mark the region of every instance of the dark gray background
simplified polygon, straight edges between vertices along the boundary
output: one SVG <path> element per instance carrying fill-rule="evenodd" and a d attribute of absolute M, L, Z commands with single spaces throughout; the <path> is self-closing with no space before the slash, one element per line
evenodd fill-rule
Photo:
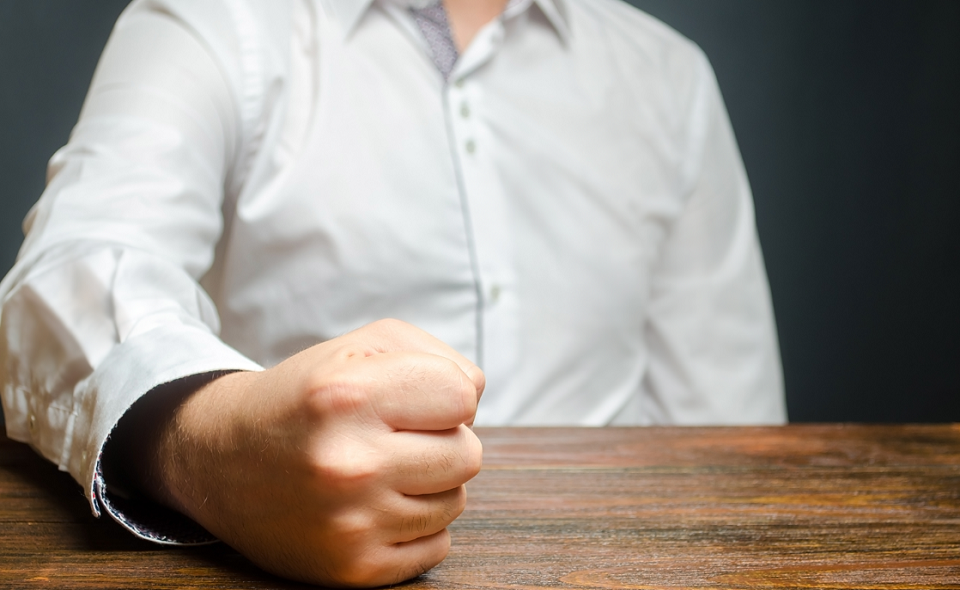
<path fill-rule="evenodd" d="M 857 0 L 632 0 L 703 46 L 716 69 L 754 191 L 759 229 L 774 297 L 791 421 L 960 421 L 960 112 L 960 2 Z M 0 273 L 10 268 L 22 238 L 20 222 L 43 188 L 46 159 L 68 138 L 102 45 L 126 0 L 0 0 Z"/>

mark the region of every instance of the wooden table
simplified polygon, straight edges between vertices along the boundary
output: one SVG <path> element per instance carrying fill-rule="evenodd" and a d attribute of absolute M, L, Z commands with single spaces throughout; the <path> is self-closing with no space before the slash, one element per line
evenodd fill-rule
<path fill-rule="evenodd" d="M 469 508 L 451 528 L 454 546 L 445 562 L 404 588 L 571 588 L 612 589 L 737 588 L 933 589 L 960 588 L 960 425 L 898 426 L 801 425 L 775 428 L 477 429 L 485 445 L 485 469 L 469 486 Z M 0 438 L 0 588 L 282 588 L 297 587 L 260 572 L 232 550 L 221 545 L 197 549 L 162 548 L 136 540 L 109 521 L 92 519 L 78 486 L 23 446 Z"/>

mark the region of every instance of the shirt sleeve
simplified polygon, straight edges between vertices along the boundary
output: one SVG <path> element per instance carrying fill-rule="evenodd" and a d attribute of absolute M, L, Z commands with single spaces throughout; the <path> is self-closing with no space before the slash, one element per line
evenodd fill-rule
<path fill-rule="evenodd" d="M 223 226 L 224 191 L 241 158 L 243 87 L 233 79 L 242 79 L 224 57 L 236 52 L 227 33 L 216 33 L 216 23 L 229 32 L 232 15 L 218 3 L 177 4 L 142 1 L 132 4 L 118 22 L 100 62 L 78 122 L 69 141 L 50 161 L 47 188 L 23 224 L 27 236 L 16 264 L 0 286 L 0 380 L 8 437 L 31 444 L 38 452 L 70 473 L 82 486 L 96 516 L 103 508 L 136 534 L 162 541 L 210 540 L 202 535 L 153 534 L 110 504 L 100 469 L 100 454 L 112 429 L 134 401 L 158 386 L 186 376 L 225 370 L 260 370 L 260 366 L 219 340 L 218 312 L 198 281 L 210 267 Z"/>
<path fill-rule="evenodd" d="M 654 423 L 780 424 L 786 420 L 782 373 L 772 305 L 755 223 L 753 203 L 747 177 L 713 71 L 702 52 L 696 49 L 693 72 L 684 82 L 682 96 L 678 98 L 681 144 L 684 155 L 677 185 L 684 199 L 683 210 L 668 230 L 652 279 L 646 335 L 651 357 L 644 385 L 645 405 Z"/>

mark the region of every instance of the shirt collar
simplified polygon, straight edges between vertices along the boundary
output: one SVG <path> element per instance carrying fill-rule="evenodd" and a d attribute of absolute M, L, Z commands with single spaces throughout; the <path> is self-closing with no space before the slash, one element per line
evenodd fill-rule
<path fill-rule="evenodd" d="M 569 40 L 570 31 L 568 13 L 567 0 L 509 0 L 505 13 L 508 18 L 527 10 L 531 4 L 536 4 L 544 14 L 564 43 Z M 327 4 L 332 8 L 338 20 L 342 23 L 344 32 L 349 35 L 357 25 L 365 13 L 376 0 L 327 0 Z M 379 0 L 385 2 L 395 3 L 406 7 L 432 4 L 433 0 Z"/>
<path fill-rule="evenodd" d="M 508 19 L 529 9 L 531 4 L 536 4 L 546 17 L 560 38 L 562 42 L 566 43 L 569 41 L 570 31 L 568 19 L 567 0 L 508 0 L 504 15 Z"/>

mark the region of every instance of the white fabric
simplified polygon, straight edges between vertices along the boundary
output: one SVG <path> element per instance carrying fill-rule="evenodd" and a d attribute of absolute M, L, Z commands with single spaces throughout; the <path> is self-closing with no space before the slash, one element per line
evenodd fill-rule
<path fill-rule="evenodd" d="M 124 12 L 103 55 L 71 141 L 51 159 L 48 188 L 23 225 L 28 235 L 15 266 L 1 285 L 0 376 L 9 437 L 28 442 L 79 480 L 97 511 L 93 483 L 98 454 L 111 430 L 133 401 L 159 384 L 210 370 L 265 368 L 304 348 L 385 316 L 418 324 L 483 366 L 489 381 L 476 424 L 738 424 L 783 422 L 785 413 L 775 329 L 748 184 L 712 70 L 697 47 L 653 19 L 615 0 L 542 0 L 512 3 L 505 15 L 481 30 L 444 85 L 403 3 L 289 0 L 137 0 Z"/>

